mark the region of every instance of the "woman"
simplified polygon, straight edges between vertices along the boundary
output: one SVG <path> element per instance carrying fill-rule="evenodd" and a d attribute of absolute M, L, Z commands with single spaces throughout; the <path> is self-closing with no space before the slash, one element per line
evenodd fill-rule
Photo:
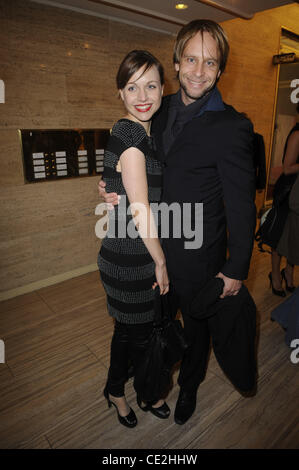
<path fill-rule="evenodd" d="M 136 427 L 137 421 L 135 413 L 129 406 L 125 398 L 124 389 L 128 376 L 128 364 L 131 360 L 135 369 L 137 368 L 153 326 L 154 312 L 154 288 L 158 283 L 162 296 L 169 291 L 169 282 L 164 255 L 157 235 L 157 231 L 150 203 L 160 201 L 162 178 L 162 165 L 154 157 L 153 144 L 150 136 L 151 118 L 160 106 L 162 97 L 164 80 L 163 68 L 157 59 L 148 52 L 135 50 L 126 56 L 120 66 L 116 78 L 118 91 L 126 109 L 126 115 L 114 125 L 105 153 L 103 177 L 110 192 L 117 192 L 121 197 L 121 202 L 109 215 L 109 231 L 103 240 L 98 260 L 98 264 L 102 280 L 107 296 L 108 312 L 116 320 L 111 346 L 111 356 L 107 382 L 104 392 L 109 407 L 115 405 L 120 423 L 128 427 Z M 168 405 L 162 400 L 142 406 L 138 396 L 138 405 L 145 411 L 150 411 L 159 418 L 167 418 L 170 413 Z M 132 233 L 132 216 L 134 216 L 134 227 L 135 233 Z"/>
<path fill-rule="evenodd" d="M 297 176 L 289 197 L 289 211 L 286 223 L 281 237 L 278 244 L 277 249 L 272 251 L 272 273 L 269 274 L 270 283 L 274 294 L 283 297 L 287 296 L 282 286 L 282 280 L 284 280 L 287 291 L 292 292 L 296 289 L 293 283 L 294 265 L 299 265 L 299 180 Z M 299 174 L 299 122 L 297 122 L 288 135 L 285 146 L 283 160 L 283 171 L 285 175 Z M 287 261 L 286 267 L 280 271 L 280 264 L 282 255 L 286 257 Z M 299 114 L 299 104 L 297 104 L 297 118 Z"/>

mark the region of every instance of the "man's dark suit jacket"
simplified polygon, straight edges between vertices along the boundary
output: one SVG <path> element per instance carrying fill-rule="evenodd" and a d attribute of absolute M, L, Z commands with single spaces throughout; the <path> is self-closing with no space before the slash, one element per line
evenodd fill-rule
<path fill-rule="evenodd" d="M 255 176 L 252 151 L 253 131 L 251 122 L 231 107 L 222 102 L 215 105 L 211 104 L 200 114 L 187 123 L 175 140 L 168 153 L 164 156 L 162 136 L 166 125 L 170 96 L 166 96 L 152 123 L 152 129 L 157 149 L 157 157 L 164 162 L 162 201 L 168 204 L 176 202 L 181 205 L 185 202 L 194 203 L 203 203 L 203 245 L 197 249 L 184 249 L 184 241 L 191 241 L 182 235 L 181 238 L 167 238 L 163 240 L 163 248 L 166 254 L 168 271 L 171 278 L 203 283 L 220 272 L 233 279 L 243 280 L 247 278 L 254 237 L 255 223 Z M 226 254 L 227 248 L 229 252 L 228 259 Z M 227 228 L 229 236 L 227 241 Z"/>

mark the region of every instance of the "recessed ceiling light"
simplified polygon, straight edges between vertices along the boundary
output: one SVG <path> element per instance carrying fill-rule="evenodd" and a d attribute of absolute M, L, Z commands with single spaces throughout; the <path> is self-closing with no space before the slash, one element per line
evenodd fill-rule
<path fill-rule="evenodd" d="M 188 7 L 188 5 L 183 3 L 177 3 L 175 6 L 176 9 L 180 10 L 187 9 Z"/>

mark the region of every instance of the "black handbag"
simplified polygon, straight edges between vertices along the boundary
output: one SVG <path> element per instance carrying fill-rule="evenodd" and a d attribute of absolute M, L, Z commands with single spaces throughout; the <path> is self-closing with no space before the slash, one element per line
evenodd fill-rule
<path fill-rule="evenodd" d="M 178 320 L 172 319 L 169 310 L 169 303 L 168 294 L 164 295 L 160 295 L 160 290 L 158 285 L 155 290 L 155 300 L 154 304 L 155 312 L 155 317 L 152 331 L 143 357 L 135 372 L 134 383 L 134 387 L 140 400 L 153 403 L 157 401 L 166 394 L 171 383 L 171 374 L 174 364 L 181 360 L 185 351 L 188 346 L 184 336 L 184 331 L 181 322 Z"/>
<path fill-rule="evenodd" d="M 263 245 L 266 245 L 275 250 L 277 246 L 282 235 L 285 223 L 286 222 L 289 208 L 288 207 L 288 201 L 284 200 L 281 204 L 273 205 L 264 215 L 261 220 L 259 228 L 255 235 L 255 239 L 258 243 L 259 251 L 271 253 L 271 251 L 263 249 Z"/>
<path fill-rule="evenodd" d="M 289 209 L 288 199 L 294 183 L 298 174 L 285 175 L 283 172 L 275 183 L 273 194 L 273 203 L 271 208 L 264 215 L 261 220 L 260 226 L 255 235 L 255 239 L 258 243 L 259 250 L 262 252 L 266 251 L 270 253 L 270 251 L 263 249 L 263 244 L 267 245 L 274 250 L 276 249 L 283 232 L 287 218 Z"/>

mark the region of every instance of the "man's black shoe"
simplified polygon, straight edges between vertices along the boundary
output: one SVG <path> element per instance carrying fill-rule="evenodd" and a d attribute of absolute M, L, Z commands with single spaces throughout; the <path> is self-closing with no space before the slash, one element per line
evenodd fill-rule
<path fill-rule="evenodd" d="M 181 390 L 177 401 L 175 410 L 174 415 L 174 419 L 177 424 L 182 425 L 187 422 L 187 421 L 192 415 L 195 410 L 196 406 L 196 398 L 197 394 L 193 392 L 186 392 L 182 390 Z"/>

